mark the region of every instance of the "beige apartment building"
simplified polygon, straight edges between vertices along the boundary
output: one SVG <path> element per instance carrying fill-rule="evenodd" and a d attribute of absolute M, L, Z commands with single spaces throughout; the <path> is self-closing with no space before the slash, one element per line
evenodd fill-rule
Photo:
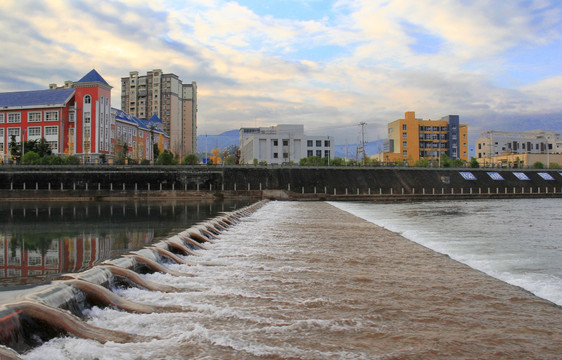
<path fill-rule="evenodd" d="M 121 78 L 121 106 L 123 111 L 136 117 L 148 120 L 154 115 L 158 116 L 163 124 L 163 130 L 170 135 L 170 147 L 174 155 L 181 157 L 191 153 L 196 153 L 197 145 L 197 83 L 183 84 L 182 80 L 175 74 L 164 74 L 161 69 L 155 69 L 140 76 L 138 71 L 131 71 L 128 77 Z"/>

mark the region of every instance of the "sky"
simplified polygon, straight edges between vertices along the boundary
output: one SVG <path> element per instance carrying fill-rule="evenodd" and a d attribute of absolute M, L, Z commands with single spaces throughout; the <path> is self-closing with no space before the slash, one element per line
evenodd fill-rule
<path fill-rule="evenodd" d="M 562 130 L 562 2 L 558 0 L 331 0 L 245 0 L 233 1 L 211 0 L 1 0 L 0 5 L 0 92 L 45 89 L 51 83 L 61 84 L 66 80 L 78 80 L 94 67 L 112 87 L 112 107 L 120 108 L 120 78 L 134 71 L 144 74 L 153 68 L 176 74 L 186 83 L 198 82 L 198 134 L 217 134 L 244 126 L 269 126 L 277 124 L 304 124 L 307 135 L 334 135 L 337 144 L 357 143 L 361 137 L 359 123 L 366 122 L 367 141 L 386 138 L 388 122 L 404 117 L 405 111 L 415 111 L 418 118 L 437 119 L 450 114 L 460 115 L 461 123 L 468 123 L 470 148 L 482 130 L 519 131 L 537 129 Z"/>

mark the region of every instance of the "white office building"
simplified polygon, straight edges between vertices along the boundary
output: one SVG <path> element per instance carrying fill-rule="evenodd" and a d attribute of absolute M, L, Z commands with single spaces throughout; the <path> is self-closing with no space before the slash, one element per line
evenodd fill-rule
<path fill-rule="evenodd" d="M 331 136 L 307 136 L 304 132 L 304 125 L 278 125 L 270 127 L 244 128 L 240 128 L 240 144 L 241 158 L 240 162 L 243 164 L 252 164 L 255 158 L 258 162 L 265 162 L 272 164 L 298 163 L 300 159 L 312 156 L 331 159 L 334 155 L 334 138 Z"/>

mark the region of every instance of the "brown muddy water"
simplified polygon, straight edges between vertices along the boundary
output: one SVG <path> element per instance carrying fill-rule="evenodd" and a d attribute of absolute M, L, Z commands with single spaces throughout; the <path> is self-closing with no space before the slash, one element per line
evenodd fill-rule
<path fill-rule="evenodd" d="M 157 314 L 133 314 L 115 310 L 94 308 L 86 312 L 89 323 L 101 327 L 154 337 L 152 341 L 123 344 L 107 343 L 103 345 L 94 341 L 71 338 L 54 339 L 24 356 L 29 359 L 59 358 L 106 359 L 187 359 L 452 359 L 560 359 L 562 352 L 562 308 L 518 288 L 488 276 L 384 229 L 323 202 L 271 202 L 224 233 L 206 250 L 197 250 L 199 256 L 186 257 L 190 265 L 169 265 L 171 269 L 195 275 L 191 277 L 176 277 L 160 274 L 145 275 L 152 280 L 181 288 L 179 293 L 152 292 L 139 289 L 114 289 L 118 294 L 135 301 L 152 304 L 183 306 L 184 312 Z"/>

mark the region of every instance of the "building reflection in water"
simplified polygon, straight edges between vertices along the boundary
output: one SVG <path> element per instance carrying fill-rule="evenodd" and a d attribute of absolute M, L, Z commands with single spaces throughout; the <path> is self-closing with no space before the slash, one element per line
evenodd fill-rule
<path fill-rule="evenodd" d="M 188 228 L 196 223 L 216 216 L 218 212 L 229 211 L 248 205 L 248 201 L 238 201 L 200 202 L 93 202 L 71 203 L 0 203 L 0 285 L 11 285 L 37 283 L 44 281 L 63 273 L 80 272 L 108 259 L 117 257 L 129 251 L 141 248 L 155 241 Z"/>

